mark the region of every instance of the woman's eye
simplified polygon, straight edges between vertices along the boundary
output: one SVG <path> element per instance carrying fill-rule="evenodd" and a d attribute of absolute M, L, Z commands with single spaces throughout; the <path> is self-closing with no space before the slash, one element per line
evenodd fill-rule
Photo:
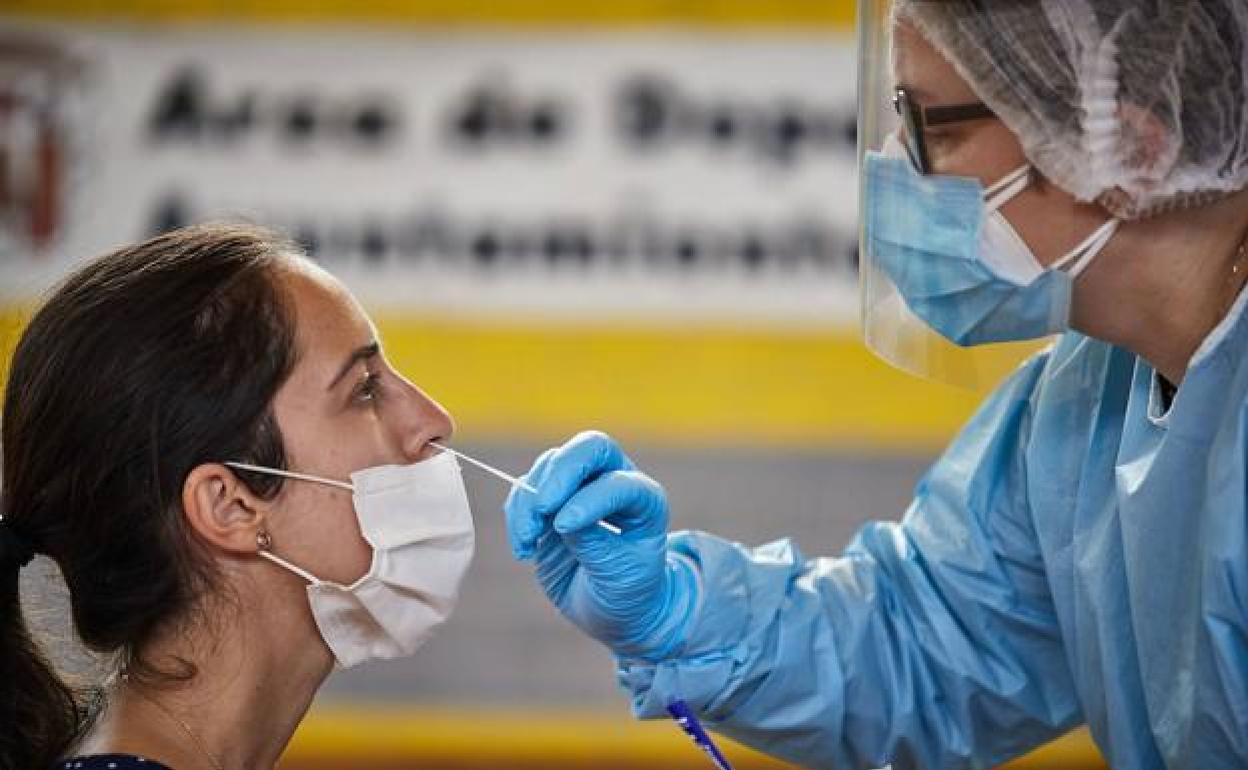
<path fill-rule="evenodd" d="M 371 402 L 376 400 L 380 394 L 380 376 L 369 371 L 357 386 L 354 396 L 356 401 L 361 402 Z"/>

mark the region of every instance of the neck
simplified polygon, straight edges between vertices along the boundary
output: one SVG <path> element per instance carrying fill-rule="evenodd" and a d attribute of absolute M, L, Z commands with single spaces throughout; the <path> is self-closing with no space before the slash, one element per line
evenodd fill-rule
<path fill-rule="evenodd" d="M 79 753 L 122 753 L 139 755 L 182 769 L 221 767 L 225 769 L 274 767 L 332 666 L 332 658 L 316 633 L 301 592 L 296 600 L 268 601 L 264 607 L 225 608 L 214 627 L 226 630 L 211 638 L 195 634 L 172 634 L 148 647 L 143 656 L 159 668 L 177 671 L 179 658 L 196 666 L 192 679 L 170 683 L 148 682 L 134 675 L 117 681 L 107 710 L 79 749 Z"/>
<path fill-rule="evenodd" d="M 1072 311 L 1072 328 L 1129 350 L 1148 361 L 1162 376 L 1176 385 L 1182 382 L 1195 351 L 1215 326 L 1223 319 L 1248 276 L 1248 265 L 1240 248 L 1248 231 L 1248 190 L 1209 206 L 1123 224 L 1117 236 L 1077 282 Z"/>

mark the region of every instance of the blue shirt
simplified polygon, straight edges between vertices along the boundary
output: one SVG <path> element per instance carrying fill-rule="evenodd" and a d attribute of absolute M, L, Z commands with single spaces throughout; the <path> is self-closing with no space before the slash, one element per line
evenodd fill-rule
<path fill-rule="evenodd" d="M 718 730 L 771 753 L 814 767 L 990 767 L 1085 722 L 1113 768 L 1248 768 L 1248 323 L 1245 293 L 1194 355 L 1173 404 L 1165 408 L 1153 367 L 1128 351 L 1071 332 L 1022 367 L 994 393 L 919 483 L 902 522 L 867 524 L 840 558 L 807 559 L 787 540 L 752 550 L 697 532 L 675 534 L 668 544 L 700 565 L 703 601 L 682 651 L 660 664 L 621 659 L 618 673 L 639 715 L 659 717 L 666 702 L 681 696 Z"/>

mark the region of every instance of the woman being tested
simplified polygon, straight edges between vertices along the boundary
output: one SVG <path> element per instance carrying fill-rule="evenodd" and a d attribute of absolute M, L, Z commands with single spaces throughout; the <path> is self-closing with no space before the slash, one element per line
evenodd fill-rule
<path fill-rule="evenodd" d="M 1241 1 L 1047 0 L 996 2 L 900 0 L 862 3 L 863 57 L 862 269 L 868 342 L 911 368 L 939 359 L 940 348 L 908 330 L 903 319 L 916 317 L 957 346 L 1062 335 L 1003 382 L 920 482 L 902 522 L 866 525 L 840 558 L 807 559 L 786 541 L 751 550 L 698 531 L 668 535 L 665 496 L 605 435 L 584 434 L 540 457 L 527 477 L 539 493 L 513 492 L 506 509 L 515 554 L 535 561 L 539 583 L 564 616 L 613 650 L 637 715 L 653 717 L 678 698 L 725 735 L 813 768 L 976 768 L 993 766 L 1086 722 L 1112 768 L 1248 768 L 1248 309 L 1248 5 Z M 890 101 L 895 121 L 876 133 L 873 115 Z M 592 524 L 602 518 L 622 528 L 619 537 Z"/>
<path fill-rule="evenodd" d="M 174 232 L 92 261 L 66 280 L 31 319 L 12 360 L 3 413 L 3 491 L 0 527 L 0 769 L 163 768 L 215 770 L 273 767 L 331 667 L 411 654 L 450 613 L 474 549 L 472 522 L 456 458 L 431 446 L 453 431 L 448 414 L 388 365 L 371 322 L 346 290 L 287 243 L 260 229 L 205 225 Z M 87 648 L 116 658 L 120 673 L 92 704 L 59 680 L 32 639 L 19 600 L 19 571 L 36 553 L 51 557 L 64 575 L 76 633 Z"/>

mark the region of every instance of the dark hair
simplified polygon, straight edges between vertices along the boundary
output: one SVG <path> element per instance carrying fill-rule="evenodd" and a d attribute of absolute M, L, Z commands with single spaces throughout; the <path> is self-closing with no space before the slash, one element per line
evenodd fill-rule
<path fill-rule="evenodd" d="M 5 394 L 2 426 L 3 480 L 0 508 L 6 526 L 59 565 L 69 591 L 73 621 L 80 640 L 95 652 L 118 653 L 151 675 L 138 653 L 157 630 L 184 620 L 202 592 L 216 584 L 217 574 L 185 524 L 180 495 L 187 474 L 200 463 L 234 459 L 284 469 L 285 454 L 270 402 L 295 365 L 294 321 L 278 275 L 284 262 L 300 253 L 295 245 L 259 227 L 216 224 L 176 230 L 94 260 L 66 279 L 32 318 L 16 347 Z M 84 724 L 76 692 L 63 682 L 35 644 L 22 615 L 16 576 L 0 575 L 0 768 L 46 768 L 72 746 Z M 255 477 L 249 482 L 256 493 L 269 498 L 280 488 L 280 481 Z"/>

